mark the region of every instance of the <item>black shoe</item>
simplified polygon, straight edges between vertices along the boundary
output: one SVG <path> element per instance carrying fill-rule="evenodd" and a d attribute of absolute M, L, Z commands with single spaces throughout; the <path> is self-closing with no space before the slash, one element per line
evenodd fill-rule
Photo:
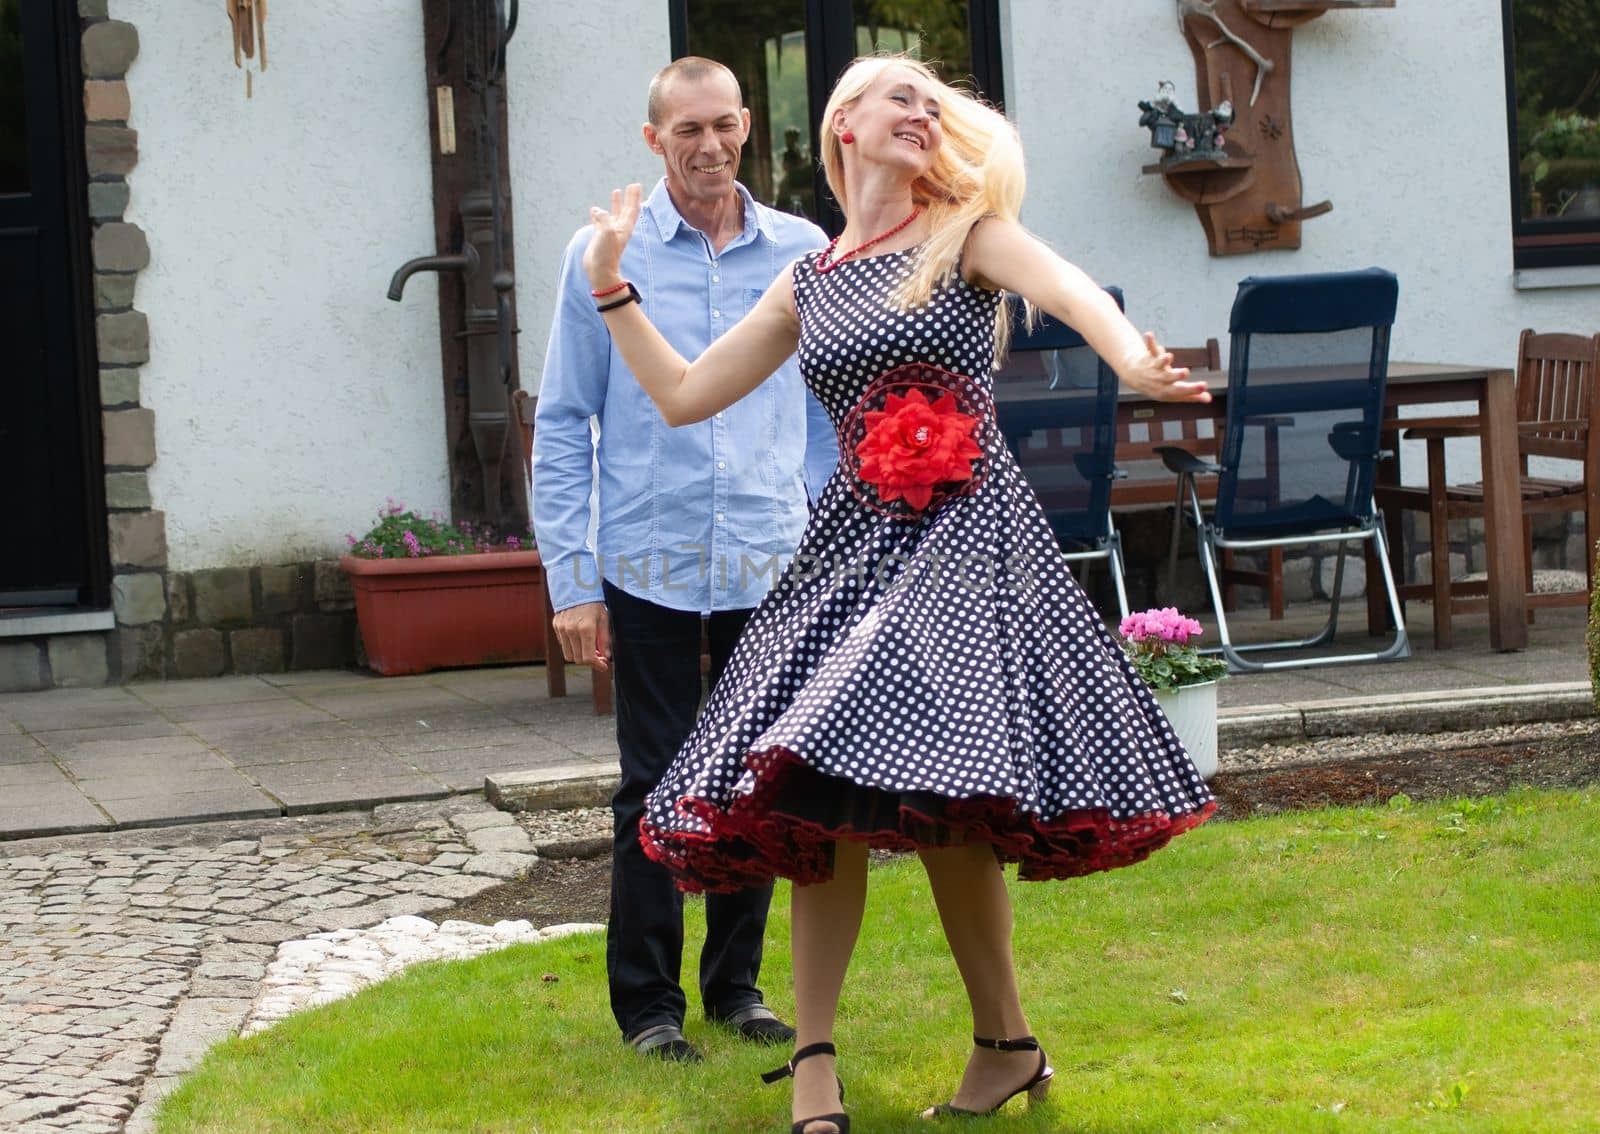
<path fill-rule="evenodd" d="M 835 1045 L 830 1042 L 821 1042 L 808 1045 L 795 1052 L 786 1064 L 762 1075 L 762 1081 L 769 1084 L 794 1075 L 796 1065 L 808 1058 L 818 1055 L 836 1055 Z M 833 1125 L 837 1134 L 850 1134 L 850 1118 L 841 1112 L 814 1116 L 793 1122 L 791 1126 L 791 1134 L 806 1134 L 806 1128 L 814 1123 L 827 1123 Z M 836 1075 L 836 1080 L 841 1106 L 844 1100 L 844 1084 Z"/>
<path fill-rule="evenodd" d="M 923 1112 L 922 1118 L 929 1119 L 951 1116 L 968 1117 L 991 1116 L 1017 1095 L 1027 1092 L 1030 1105 L 1045 1100 L 1054 1073 L 1037 1039 L 1031 1035 L 1016 1039 L 993 1040 L 974 1035 L 973 1041 L 976 1046 L 1003 1052 L 1032 1050 L 1039 1052 L 1038 1066 L 1030 1078 L 985 1111 L 976 1111 L 957 1107 L 949 1103 L 939 1104 Z"/>
<path fill-rule="evenodd" d="M 795 1029 L 785 1023 L 763 1004 L 757 1003 L 733 1011 L 725 1015 L 708 1013 L 708 1019 L 731 1029 L 741 1038 L 752 1043 L 768 1045 L 786 1045 L 792 1043 L 796 1035 Z"/>
<path fill-rule="evenodd" d="M 678 1025 L 662 1024 L 647 1028 L 627 1038 L 626 1042 L 638 1052 L 667 1062 L 698 1063 L 703 1061 L 703 1054 L 687 1040 Z"/>

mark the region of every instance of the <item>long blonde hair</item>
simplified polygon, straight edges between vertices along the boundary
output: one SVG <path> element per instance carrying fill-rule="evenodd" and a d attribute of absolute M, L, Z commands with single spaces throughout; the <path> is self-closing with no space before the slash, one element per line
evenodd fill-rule
<path fill-rule="evenodd" d="M 824 111 L 821 138 L 822 162 L 827 183 L 845 214 L 851 210 L 843 170 L 843 146 L 831 126 L 838 110 L 854 105 L 886 69 L 903 66 L 921 74 L 934 87 L 939 105 L 942 140 L 931 168 L 912 185 L 913 200 L 929 214 L 930 234 L 912 271 L 895 295 L 895 302 L 907 308 L 923 306 L 930 300 L 935 287 L 953 282 L 968 233 L 976 222 L 990 215 L 1017 221 L 1026 187 L 1021 142 L 1013 125 L 998 112 L 967 91 L 945 84 L 927 64 L 904 54 L 859 57 L 844 70 L 834 87 Z M 1010 329 L 1009 309 L 1003 303 L 996 315 L 997 355 L 1004 352 Z"/>

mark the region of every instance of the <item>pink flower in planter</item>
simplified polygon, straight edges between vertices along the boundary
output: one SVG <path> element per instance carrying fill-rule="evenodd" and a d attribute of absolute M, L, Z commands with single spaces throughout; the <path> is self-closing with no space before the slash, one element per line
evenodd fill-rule
<path fill-rule="evenodd" d="M 1122 620 L 1119 626 L 1125 656 L 1142 679 L 1153 688 L 1159 690 L 1212 681 L 1226 674 L 1226 662 L 1201 656 L 1191 643 L 1203 634 L 1200 622 L 1182 615 L 1176 608 L 1158 608 L 1131 614 Z"/>
<path fill-rule="evenodd" d="M 408 529 L 403 534 L 402 538 L 407 550 L 408 556 L 414 558 L 422 556 L 422 550 L 420 542 L 414 533 Z"/>
<path fill-rule="evenodd" d="M 1183 645 L 1202 635 L 1203 629 L 1200 622 L 1182 615 L 1176 608 L 1161 608 L 1131 614 L 1121 621 L 1118 632 L 1127 640 L 1138 643 L 1153 641 L 1168 642 Z"/>

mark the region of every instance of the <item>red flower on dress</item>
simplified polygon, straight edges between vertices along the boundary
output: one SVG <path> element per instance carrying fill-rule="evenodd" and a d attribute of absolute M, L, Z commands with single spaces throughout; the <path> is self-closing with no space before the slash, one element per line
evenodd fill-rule
<path fill-rule="evenodd" d="M 865 436 L 854 451 L 861 461 L 858 474 L 860 479 L 873 485 L 885 502 L 901 499 L 918 512 L 929 507 L 937 485 L 969 482 L 975 473 L 971 461 L 982 458 L 982 451 L 972 438 L 979 419 L 960 412 L 955 396 L 946 392 L 931 403 L 917 388 L 903 394 L 888 393 L 883 409 L 865 413 Z"/>

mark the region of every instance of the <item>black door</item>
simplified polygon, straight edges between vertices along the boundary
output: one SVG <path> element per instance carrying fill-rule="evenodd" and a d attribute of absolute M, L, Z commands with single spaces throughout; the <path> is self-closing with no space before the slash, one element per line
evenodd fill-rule
<path fill-rule="evenodd" d="M 89 380 L 94 372 L 80 82 L 76 57 L 76 5 L 69 0 L 0 0 L 0 511 L 6 521 L 0 557 L 0 611 L 16 607 L 106 605 L 106 561 L 97 392 Z"/>

